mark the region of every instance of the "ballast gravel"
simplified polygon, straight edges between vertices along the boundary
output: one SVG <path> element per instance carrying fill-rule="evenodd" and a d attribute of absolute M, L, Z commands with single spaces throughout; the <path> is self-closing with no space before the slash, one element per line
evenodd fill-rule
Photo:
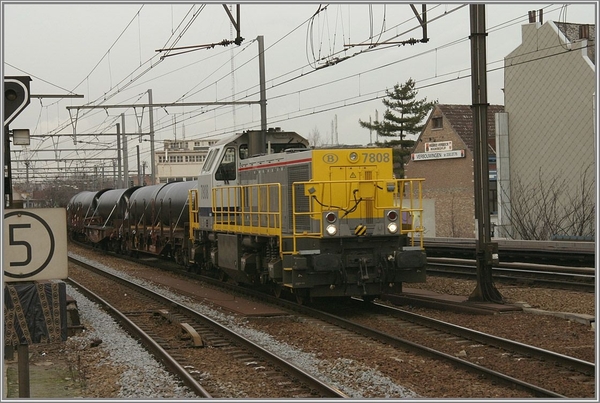
<path fill-rule="evenodd" d="M 246 327 L 237 317 L 220 312 L 163 288 L 114 270 L 107 266 L 91 261 L 103 269 L 154 290 L 159 291 L 163 295 L 215 320 L 232 329 L 283 358 L 292 364 L 340 389 L 351 398 L 359 399 L 374 396 L 389 398 L 414 398 L 419 397 L 415 392 L 395 383 L 375 369 L 363 366 L 359 363 L 346 359 L 338 359 L 333 362 L 324 362 L 311 353 L 304 352 L 284 343 L 278 341 L 268 334 Z M 99 365 L 112 360 L 114 364 L 125 368 L 118 381 L 119 389 L 116 398 L 191 398 L 196 397 L 184 386 L 177 386 L 175 379 L 171 376 L 133 339 L 124 332 L 109 316 L 67 284 L 67 293 L 76 299 L 81 320 L 87 328 L 93 329 L 80 336 L 69 338 L 74 340 L 70 343 L 80 350 L 96 339 L 104 340 L 99 347 L 106 348 L 110 356 Z M 74 255 L 79 259 L 86 261 L 84 256 Z"/>
<path fill-rule="evenodd" d="M 117 379 L 108 379 L 104 381 L 119 389 L 115 397 L 128 399 L 133 398 L 196 398 L 195 394 L 185 387 L 179 386 L 177 379 L 167 372 L 136 340 L 131 337 L 105 312 L 94 303 L 83 296 L 72 287 L 67 284 L 67 293 L 77 301 L 80 318 L 85 325 L 86 330 L 77 336 L 73 336 L 68 339 L 67 350 L 71 350 L 68 354 L 75 355 L 91 348 L 92 344 L 100 343 L 96 348 L 100 349 L 107 355 L 96 363 L 96 367 L 119 367 L 122 371 Z"/>
<path fill-rule="evenodd" d="M 80 388 L 78 393 L 61 396 L 47 396 L 51 398 L 70 398 L 167 399 L 195 399 L 195 395 L 172 376 L 148 353 L 126 333 L 100 308 L 67 285 L 67 293 L 76 299 L 81 320 L 86 330 L 69 338 L 66 343 L 58 345 L 34 345 L 30 350 L 33 356 L 45 354 L 45 359 L 63 360 L 72 367 L 71 373 L 78 373 Z M 243 334 L 257 344 L 264 346 L 292 363 L 317 377 L 327 380 L 332 386 L 337 387 L 353 399 L 380 398 L 404 399 L 421 398 L 417 393 L 392 381 L 376 369 L 364 366 L 361 362 L 342 358 L 324 360 L 319 358 L 319 354 L 309 353 L 277 340 L 273 336 L 251 328 L 251 324 L 246 319 L 227 314 L 173 293 L 166 288 L 153 285 L 144 280 L 136 279 L 118 270 L 119 275 L 133 280 L 137 283 L 158 290 L 163 294 Z M 525 301 L 534 307 L 554 311 L 578 312 L 591 314 L 595 313 L 595 297 L 579 293 L 515 287 L 502 287 L 501 292 L 512 301 Z M 472 282 L 430 277 L 427 283 L 418 286 L 434 291 L 466 296 L 473 288 Z M 233 384 L 228 387 L 225 382 L 221 387 L 231 392 L 231 399 L 242 398 Z M 88 252 L 82 251 L 72 255 L 84 260 Z M 108 258 L 104 263 L 119 267 Z M 90 256 L 89 262 L 96 260 L 98 256 Z M 104 270 L 118 272 L 105 265 Z"/>

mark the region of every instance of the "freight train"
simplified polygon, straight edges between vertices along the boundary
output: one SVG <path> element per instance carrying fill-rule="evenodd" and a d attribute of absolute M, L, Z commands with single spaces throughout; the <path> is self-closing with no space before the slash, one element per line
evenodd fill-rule
<path fill-rule="evenodd" d="M 221 140 L 210 148 L 196 181 L 174 182 L 138 187 L 81 192 L 73 196 L 67 207 L 68 229 L 72 238 L 90 242 L 103 249 L 134 256 L 151 255 L 170 257 L 189 270 L 217 274 L 223 279 L 230 278 L 240 283 L 267 287 L 277 296 L 290 291 L 300 303 L 319 297 L 357 296 L 369 301 L 385 293 L 402 292 L 402 282 L 425 282 L 426 255 L 423 247 L 422 204 L 422 179 L 394 179 L 391 148 L 349 147 L 309 148 L 308 142 L 297 133 L 271 129 L 267 131 L 246 131 Z"/>

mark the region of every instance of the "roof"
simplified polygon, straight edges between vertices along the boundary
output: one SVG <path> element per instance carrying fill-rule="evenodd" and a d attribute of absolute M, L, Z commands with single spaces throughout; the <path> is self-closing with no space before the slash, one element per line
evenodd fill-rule
<path fill-rule="evenodd" d="M 474 152 L 473 114 L 471 105 L 461 105 L 437 104 L 436 107 L 440 109 L 448 123 L 450 123 L 455 132 L 461 137 L 467 147 Z M 487 112 L 488 117 L 487 121 L 488 125 L 488 137 L 495 138 L 495 113 L 504 112 L 504 105 L 488 105 Z"/>
<path fill-rule="evenodd" d="M 589 40 L 588 48 L 588 55 L 594 65 L 595 65 L 595 24 L 582 24 L 574 23 L 558 22 L 554 21 L 554 23 L 562 34 L 568 39 L 571 43 L 583 40 Z M 587 32 L 587 38 L 582 36 L 582 27 L 586 26 L 588 27 Z"/>

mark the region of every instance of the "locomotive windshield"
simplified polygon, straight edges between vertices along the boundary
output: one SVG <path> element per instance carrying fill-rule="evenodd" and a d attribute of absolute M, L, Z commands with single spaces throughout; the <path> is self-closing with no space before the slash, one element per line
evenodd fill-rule
<path fill-rule="evenodd" d="M 215 174 L 215 179 L 225 181 L 236 180 L 236 155 L 234 147 L 228 147 L 225 152 L 222 159 L 220 164 Z"/>
<path fill-rule="evenodd" d="M 218 150 L 216 149 L 211 149 L 209 153 L 202 168 L 202 172 L 205 172 L 209 171 L 212 166 L 216 156 Z"/>

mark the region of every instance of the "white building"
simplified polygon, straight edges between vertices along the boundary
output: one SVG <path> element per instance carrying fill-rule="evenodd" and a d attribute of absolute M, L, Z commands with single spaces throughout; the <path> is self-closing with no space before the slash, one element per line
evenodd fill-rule
<path fill-rule="evenodd" d="M 586 191 L 595 196 L 596 168 L 595 116 L 596 112 L 595 25 L 555 22 L 537 23 L 535 20 L 522 26 L 522 43 L 504 58 L 505 114 L 500 120 L 501 126 L 496 132 L 499 211 L 499 220 L 505 236 L 519 238 L 530 236 L 534 233 L 541 239 L 567 235 L 581 235 L 576 232 L 593 231 L 593 205 L 589 208 L 577 207 L 580 211 L 575 210 L 576 202 Z M 572 222 L 576 216 L 586 214 L 584 231 Z M 521 224 L 529 226 L 530 235 L 520 233 Z M 557 225 L 548 225 L 552 221 Z"/>
<path fill-rule="evenodd" d="M 157 170 L 157 182 L 164 183 L 175 181 L 187 181 L 196 180 L 201 167 L 206 157 L 209 147 L 220 140 L 215 139 L 205 139 L 201 140 L 164 140 L 164 150 L 156 152 Z"/>

